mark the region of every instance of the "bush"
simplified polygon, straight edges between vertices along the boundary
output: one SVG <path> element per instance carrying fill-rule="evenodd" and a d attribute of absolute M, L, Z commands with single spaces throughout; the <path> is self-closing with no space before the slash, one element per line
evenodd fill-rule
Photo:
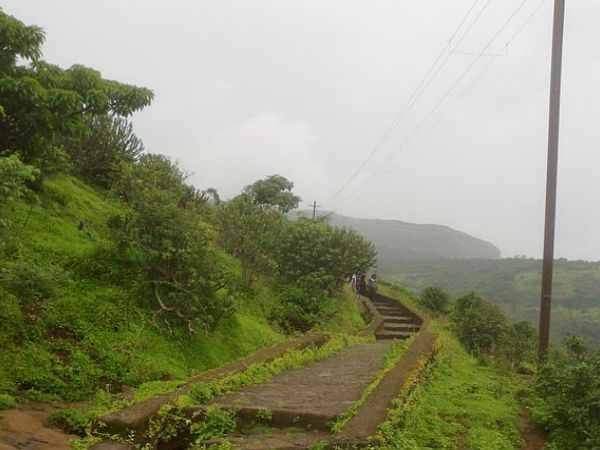
<path fill-rule="evenodd" d="M 48 269 L 37 265 L 29 259 L 19 258 L 6 262 L 0 266 L 0 284 L 9 292 L 18 298 L 21 306 L 24 311 L 31 314 L 39 313 L 44 301 L 51 298 L 55 288 L 58 284 L 67 280 L 66 276 L 57 270 Z"/>
<path fill-rule="evenodd" d="M 449 301 L 449 297 L 447 293 L 440 288 L 435 286 L 424 288 L 421 293 L 418 300 L 421 306 L 422 306 L 430 313 L 435 316 L 446 313 Z"/>
<path fill-rule="evenodd" d="M 570 339 L 564 352 L 557 354 L 542 367 L 538 375 L 532 405 L 532 418 L 549 432 L 550 439 L 549 449 L 573 449 L 590 450 L 600 448 L 600 350 L 593 355 L 584 352 L 580 340 Z"/>
<path fill-rule="evenodd" d="M 17 404 L 17 402 L 13 396 L 6 394 L 0 394 L 0 410 L 5 409 L 14 408 Z"/>
<path fill-rule="evenodd" d="M 310 330 L 318 321 L 327 300 L 327 296 L 325 292 L 305 287 L 285 285 L 280 290 L 280 295 L 281 304 L 274 312 L 272 318 L 287 332 L 301 331 L 304 332 Z"/>
<path fill-rule="evenodd" d="M 508 320 L 500 308 L 473 292 L 457 299 L 455 305 L 451 318 L 453 329 L 455 333 L 461 342 L 470 352 L 481 356 L 489 354 L 498 349 L 507 333 L 509 324 Z"/>
<path fill-rule="evenodd" d="M 235 412 L 233 411 L 223 409 L 217 406 L 209 406 L 203 421 L 193 426 L 191 432 L 197 437 L 198 441 L 202 441 L 222 437 L 229 432 L 234 431 L 236 428 Z"/>

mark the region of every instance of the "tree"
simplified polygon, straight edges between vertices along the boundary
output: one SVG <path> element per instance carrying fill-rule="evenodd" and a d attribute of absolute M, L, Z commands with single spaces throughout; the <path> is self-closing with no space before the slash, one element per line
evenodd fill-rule
<path fill-rule="evenodd" d="M 544 426 L 550 437 L 549 449 L 575 449 L 590 450 L 600 448 L 600 351 L 596 350 L 595 355 L 584 351 L 585 345 L 581 339 L 570 339 L 565 342 L 566 350 L 552 355 L 541 368 L 538 373 L 532 400 L 532 419 Z"/>
<path fill-rule="evenodd" d="M 27 26 L 15 18 L 6 14 L 0 8 L 0 152 L 7 154 L 20 153 L 25 163 L 34 165 L 48 172 L 66 156 L 57 145 L 57 136 L 80 136 L 89 130 L 89 117 L 110 115 L 126 117 L 150 104 L 153 94 L 150 90 L 103 79 L 98 71 L 77 64 L 65 70 L 41 60 L 41 46 L 44 40 L 44 32 L 37 26 Z M 24 60 L 26 64 L 18 64 L 19 59 Z"/>
<path fill-rule="evenodd" d="M 65 149 L 69 156 L 73 172 L 93 183 L 108 189 L 116 180 L 123 164 L 130 164 L 136 161 L 144 150 L 144 146 L 141 140 L 134 133 L 132 123 L 122 117 L 111 115 L 85 115 L 84 120 L 85 126 L 79 136 L 67 136 L 57 141 Z"/>
<path fill-rule="evenodd" d="M 301 199 L 290 191 L 294 186 L 293 182 L 289 181 L 284 177 L 277 174 L 268 177 L 263 180 L 259 180 L 252 184 L 245 187 L 244 192 L 252 202 L 260 206 L 267 206 L 276 207 L 284 214 L 297 207 Z"/>
<path fill-rule="evenodd" d="M 278 270 L 281 277 L 288 282 L 301 282 L 308 283 L 319 289 L 330 291 L 334 289 L 338 279 L 344 277 L 360 268 L 367 269 L 374 266 L 376 254 L 373 244 L 363 239 L 361 235 L 354 231 L 342 228 L 336 228 L 323 221 L 315 221 L 302 218 L 294 222 L 287 222 L 277 250 L 276 258 Z"/>
<path fill-rule="evenodd" d="M 111 225 L 118 232 L 120 247 L 129 260 L 132 268 L 139 271 L 142 286 L 153 296 L 158 307 L 153 313 L 153 320 L 156 325 L 165 323 L 171 331 L 170 322 L 161 316 L 186 323 L 191 333 L 196 333 L 195 324 L 199 323 L 206 329 L 212 327 L 231 310 L 231 302 L 218 296 L 217 292 L 226 286 L 227 278 L 211 245 L 213 231 L 202 219 L 201 211 L 206 200 L 196 190 L 185 184 L 183 173 L 166 156 L 147 154 L 141 157 L 138 163 L 131 165 L 124 171 L 116 188 L 122 197 L 130 206 L 130 212 L 111 218 Z"/>
<path fill-rule="evenodd" d="M 17 155 L 12 155 L 7 157 L 0 157 L 0 250 L 2 249 L 6 236 L 10 234 L 12 230 L 12 223 L 5 213 L 6 209 L 17 200 L 23 199 L 29 202 L 33 202 L 37 200 L 37 196 L 27 186 L 32 184 L 40 173 L 37 169 L 22 162 Z"/>
<path fill-rule="evenodd" d="M 449 297 L 447 293 L 440 288 L 436 286 L 431 286 L 424 289 L 421 293 L 419 297 L 419 303 L 426 309 L 431 313 L 436 316 L 445 312 L 446 312 L 449 301 Z"/>
<path fill-rule="evenodd" d="M 278 240 L 282 229 L 284 219 L 280 211 L 268 205 L 259 206 L 251 200 L 250 196 L 244 193 L 227 202 L 218 204 L 215 212 L 217 225 L 219 230 L 219 242 L 227 250 L 239 259 L 242 266 L 242 283 L 248 287 L 255 281 L 258 274 L 270 272 L 274 266 L 273 258 L 274 246 Z"/>
<path fill-rule="evenodd" d="M 468 294 L 457 299 L 451 319 L 454 331 L 463 345 L 472 353 L 482 355 L 488 354 L 497 349 L 508 329 L 508 320 L 500 308 L 472 291 Z"/>

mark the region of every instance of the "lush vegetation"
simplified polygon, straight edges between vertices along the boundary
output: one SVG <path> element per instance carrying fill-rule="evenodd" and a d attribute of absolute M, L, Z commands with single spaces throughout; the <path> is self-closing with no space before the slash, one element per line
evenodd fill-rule
<path fill-rule="evenodd" d="M 165 156 L 145 152 L 130 123 L 131 113 L 151 104 L 152 91 L 106 79 L 97 71 L 77 65 L 65 70 L 40 59 L 44 33 L 39 27 L 26 25 L 0 10 L 0 395 L 2 407 L 14 405 L 14 396 L 24 395 L 37 400 L 90 400 L 90 416 L 116 401 L 128 401 L 173 388 L 189 376 L 285 338 L 286 334 L 317 328 L 354 332 L 364 326 L 357 303 L 337 288 L 338 278 L 375 262 L 374 247 L 354 232 L 334 229 L 324 222 L 289 222 L 284 215 L 299 204 L 291 181 L 276 174 L 249 185 L 236 198 L 223 203 L 214 189 L 200 191 L 188 183 L 185 172 Z M 295 254 L 292 250 L 298 240 L 307 240 Z M 293 272 L 297 263 L 303 272 Z"/>
<path fill-rule="evenodd" d="M 387 276 L 416 291 L 420 291 L 428 286 L 438 286 L 456 298 L 474 290 L 501 307 L 504 312 L 514 319 L 525 319 L 537 325 L 539 318 L 539 312 L 541 277 L 541 261 L 523 258 L 511 258 L 498 260 L 443 260 L 399 261 L 390 266 L 380 261 L 379 271 Z M 570 334 L 585 337 L 593 348 L 600 345 L 600 263 L 594 262 L 558 260 L 555 263 L 553 294 L 551 333 L 557 342 Z"/>
<path fill-rule="evenodd" d="M 600 448 L 600 350 L 593 355 L 586 350 L 584 340 L 572 337 L 565 341 L 564 350 L 555 352 L 540 370 L 530 404 L 533 419 L 544 426 L 548 431 L 550 438 L 549 450 L 568 449 L 593 449 Z"/>
<path fill-rule="evenodd" d="M 476 358 L 468 354 L 448 330 L 439 327 L 440 339 L 437 365 L 426 382 L 420 386 L 414 396 L 412 407 L 407 408 L 401 403 L 391 412 L 389 421 L 380 426 L 380 435 L 385 448 L 394 449 L 481 449 L 510 450 L 521 447 L 522 442 L 519 419 L 519 404 L 517 400 L 517 392 L 524 384 L 506 376 L 494 366 L 486 365 Z"/>
<path fill-rule="evenodd" d="M 222 201 L 214 188 L 201 191 L 188 183 L 185 172 L 166 156 L 146 153 L 129 120 L 132 113 L 151 104 L 151 90 L 104 79 L 98 71 L 77 65 L 64 70 L 40 59 L 44 33 L 39 27 L 26 25 L 0 11 L 0 409 L 15 407 L 21 396 L 37 400 L 89 400 L 84 408 L 58 411 L 52 420 L 77 432 L 87 432 L 98 414 L 173 389 L 192 375 L 284 339 L 287 335 L 316 329 L 355 333 L 364 326 L 357 301 L 340 287 L 345 276 L 375 264 L 375 247 L 354 230 L 333 227 L 325 220 L 289 220 L 285 215 L 300 204 L 292 181 L 275 174 L 248 185 L 230 201 Z M 391 448 L 514 448 L 520 444 L 517 391 L 527 386 L 515 373 L 529 374 L 534 385 L 525 397 L 535 420 L 549 431 L 551 449 L 600 447 L 600 356 L 586 350 L 582 341 L 570 338 L 565 349 L 555 349 L 542 367 L 535 371 L 535 328 L 526 321 L 513 322 L 504 314 L 532 319 L 537 318 L 539 262 L 525 259 L 468 261 L 386 262 L 384 272 L 402 277 L 411 288 L 423 289 L 418 298 L 397 289 L 406 302 L 418 305 L 439 318 L 440 344 L 437 367 L 426 382 L 410 395 L 419 402 L 398 405 L 380 431 L 384 444 Z M 338 336 L 322 347 L 296 351 L 209 384 L 198 384 L 185 396 L 166 406 L 150 425 L 148 438 L 168 440 L 190 424 L 180 411 L 184 405 L 207 403 L 213 397 L 331 354 L 353 340 Z M 554 331 L 586 335 L 595 346 L 600 342 L 598 298 L 600 275 L 598 263 L 558 261 L 555 292 Z M 202 441 L 221 436 L 235 425 L 230 412 L 209 407 L 203 420 L 189 430 Z M 385 367 L 337 425 L 348 419 L 406 348 L 400 344 L 390 350 Z M 473 242 L 474 251 L 495 254 L 489 243 Z"/>
<path fill-rule="evenodd" d="M 414 407 L 400 402 L 381 429 L 383 441 L 392 448 L 514 448 L 519 444 L 518 426 L 518 403 L 531 410 L 531 420 L 542 426 L 548 434 L 548 449 L 591 449 L 600 446 L 600 351 L 589 351 L 584 339 L 571 336 L 565 339 L 563 346 L 554 346 L 541 366 L 537 358 L 537 329 L 526 321 L 510 321 L 500 308 L 473 291 L 450 303 L 447 315 L 432 325 L 440 334 L 442 344 L 439 350 L 438 367 L 432 372 L 430 380 L 413 394 Z M 404 288 L 392 284 L 394 295 L 403 295 L 406 302 L 420 305 L 424 296 L 415 297 Z M 437 287 L 434 292 L 443 294 Z"/>

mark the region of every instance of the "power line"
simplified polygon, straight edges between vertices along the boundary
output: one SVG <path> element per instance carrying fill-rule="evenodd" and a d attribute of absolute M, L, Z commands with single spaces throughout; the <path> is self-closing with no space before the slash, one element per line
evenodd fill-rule
<path fill-rule="evenodd" d="M 456 80 L 452 85 L 430 111 L 426 115 L 424 119 L 418 124 L 396 150 L 392 152 L 389 156 L 375 171 L 379 173 L 412 138 L 437 110 L 475 65 L 486 53 L 489 48 L 506 27 L 513 19 L 527 2 L 529 0 L 523 0 L 488 42 Z M 371 180 L 371 178 L 367 178 L 354 193 L 361 191 Z M 546 1 L 543 0 L 525 22 L 526 24 Z M 523 24 L 511 38 L 511 40 L 515 38 L 525 26 Z M 342 203 L 352 196 L 344 198 L 341 203 Z M 378 183 L 376 180 L 374 185 Z M 496 58 L 495 56 L 492 63 Z"/>
<path fill-rule="evenodd" d="M 427 88 L 431 82 L 443 67 L 451 55 L 450 52 L 430 79 L 429 77 L 443 56 L 450 48 L 451 42 L 457 35 L 460 30 L 475 7 L 479 0 L 474 1 L 451 36 L 446 45 L 442 48 L 417 86 L 407 101 L 395 117 L 390 125 L 377 142 L 365 160 L 359 166 L 348 178 L 344 184 L 328 199 L 326 203 L 330 202 L 340 194 L 354 179 L 361 171 L 396 129 L 399 125 L 406 114 L 412 107 Z M 457 45 L 458 46 L 481 16 L 492 0 L 488 0 L 475 19 L 469 26 L 465 33 L 461 37 Z"/>

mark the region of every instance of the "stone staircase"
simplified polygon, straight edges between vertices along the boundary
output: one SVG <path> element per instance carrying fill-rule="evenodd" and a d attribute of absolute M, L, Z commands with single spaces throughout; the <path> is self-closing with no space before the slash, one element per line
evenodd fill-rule
<path fill-rule="evenodd" d="M 375 332 L 376 339 L 380 340 L 385 339 L 408 339 L 420 330 L 422 319 L 395 300 L 376 294 L 371 301 L 379 313 L 382 317 L 383 321 L 381 325 Z"/>

